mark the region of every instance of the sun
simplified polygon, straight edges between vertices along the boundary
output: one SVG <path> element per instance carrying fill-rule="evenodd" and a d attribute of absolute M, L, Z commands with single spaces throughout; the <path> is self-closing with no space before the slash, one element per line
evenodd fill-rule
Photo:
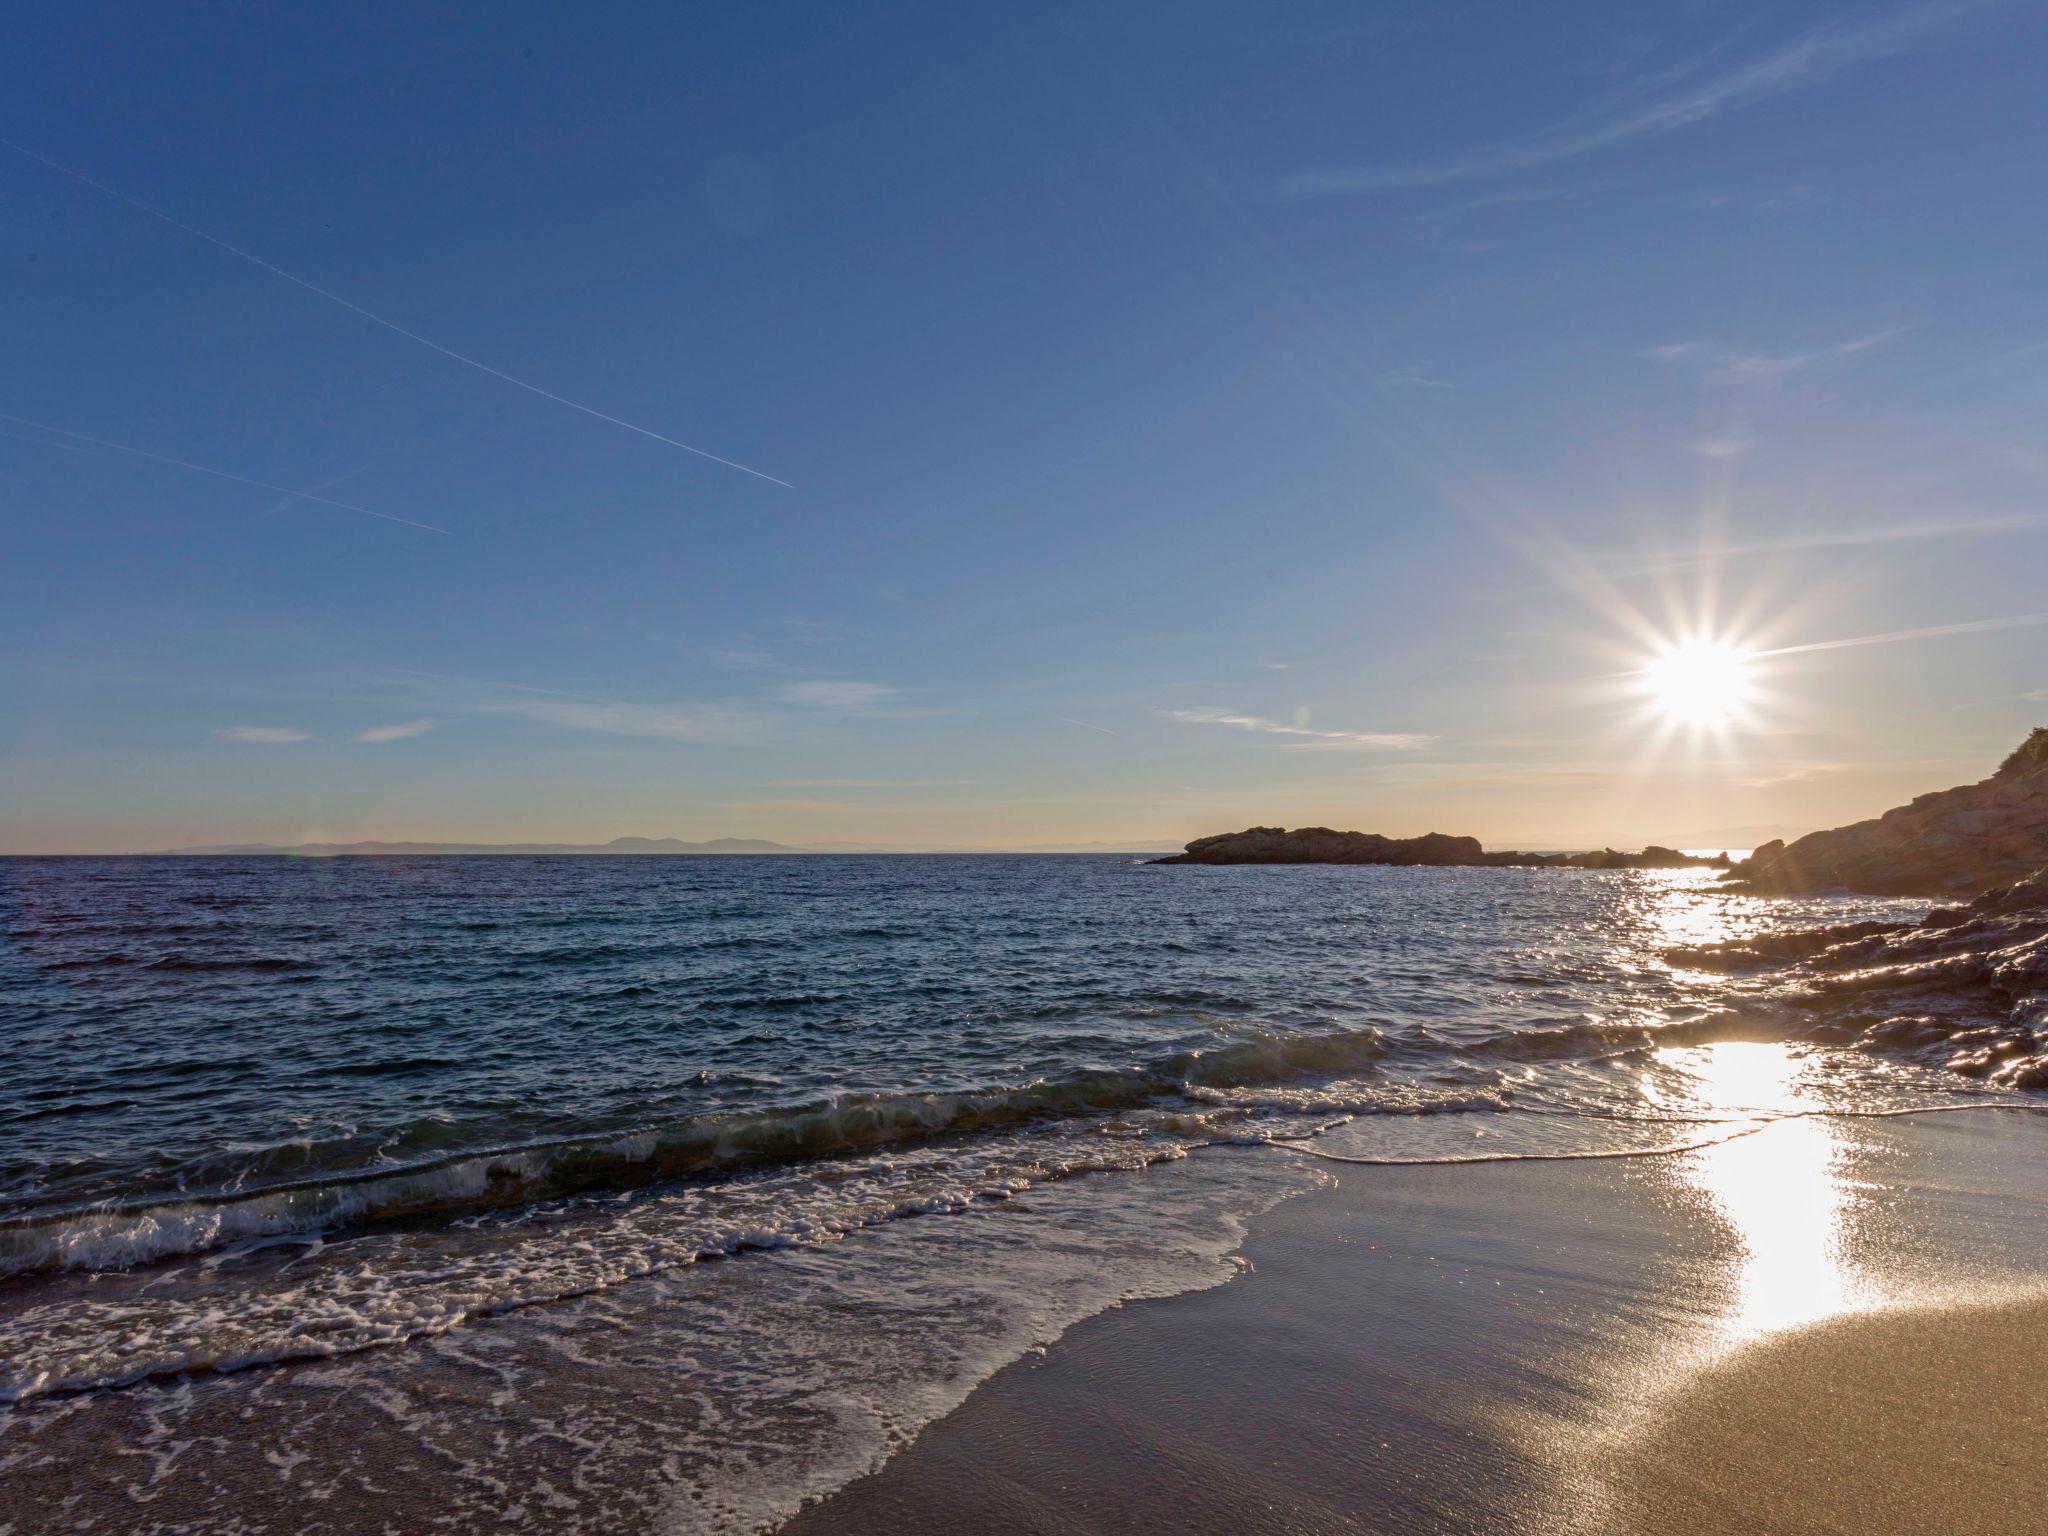
<path fill-rule="evenodd" d="M 1750 653 L 1727 642 L 1698 639 L 1669 646 L 1643 670 L 1644 689 L 1652 705 L 1674 723 L 1705 728 L 1727 727 L 1745 712 L 1754 694 Z"/>

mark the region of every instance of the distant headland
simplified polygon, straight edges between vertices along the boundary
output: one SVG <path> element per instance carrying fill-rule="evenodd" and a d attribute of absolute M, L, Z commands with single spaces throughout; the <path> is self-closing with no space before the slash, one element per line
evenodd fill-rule
<path fill-rule="evenodd" d="M 1987 780 L 1925 794 L 1874 819 L 1808 835 L 1788 844 L 1776 840 L 1759 847 L 1730 873 L 1738 888 L 1768 895 L 1844 890 L 1881 895 L 1973 895 L 2025 878 L 2048 864 L 2048 727 L 2035 728 Z"/>
<path fill-rule="evenodd" d="M 1731 869 L 1731 862 L 1726 852 L 1703 857 L 1651 844 L 1635 854 L 1611 849 L 1575 853 L 1487 852 L 1475 837 L 1431 833 L 1403 839 L 1362 832 L 1315 828 L 1252 827 L 1243 831 L 1202 837 L 1187 844 L 1183 853 L 1152 861 L 1156 864 L 1327 864 L 1446 867 L 1521 867 L 1601 870 L 1695 868 Z"/>

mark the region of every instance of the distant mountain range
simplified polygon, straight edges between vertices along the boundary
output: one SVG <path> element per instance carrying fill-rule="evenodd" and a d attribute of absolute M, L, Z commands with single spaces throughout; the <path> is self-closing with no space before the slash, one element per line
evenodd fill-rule
<path fill-rule="evenodd" d="M 746 838 L 722 838 L 704 842 L 688 842 L 673 838 L 620 837 L 604 844 L 534 843 L 511 844 L 361 841 L 348 843 L 307 843 L 295 845 L 249 844 L 190 847 L 157 851 L 147 856 L 205 855 L 220 856 L 253 855 L 288 855 L 305 857 L 443 855 L 734 854 L 779 854 L 806 851 L 766 840 Z"/>
<path fill-rule="evenodd" d="M 360 841 L 347 843 L 253 844 L 200 846 L 150 851 L 145 857 L 204 856 L 283 856 L 312 857 L 472 855 L 774 855 L 856 853 L 947 853 L 996 852 L 1057 853 L 1106 852 L 1148 853 L 1177 848 L 1179 843 L 1169 839 L 1131 842 L 1040 845 L 1004 849 L 826 843 L 798 847 L 759 838 L 720 838 L 696 843 L 672 838 L 621 837 L 602 844 L 539 843 L 465 843 Z"/>

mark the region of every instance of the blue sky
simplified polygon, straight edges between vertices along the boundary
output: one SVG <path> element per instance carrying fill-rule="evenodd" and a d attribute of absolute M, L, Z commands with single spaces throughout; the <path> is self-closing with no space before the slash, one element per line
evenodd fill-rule
<path fill-rule="evenodd" d="M 18 17 L 0 72 L 0 849 L 104 851 L 238 840 L 708 836 L 970 845 L 1176 840 L 1258 820 L 1569 845 L 1835 822 L 1986 771 L 2047 711 L 2048 406 L 2048 5 L 1573 5 L 717 8 L 47 8 Z M 1634 680 L 1661 644 L 1704 633 L 1758 653 L 1748 707 L 1715 730 L 1672 726 Z"/>

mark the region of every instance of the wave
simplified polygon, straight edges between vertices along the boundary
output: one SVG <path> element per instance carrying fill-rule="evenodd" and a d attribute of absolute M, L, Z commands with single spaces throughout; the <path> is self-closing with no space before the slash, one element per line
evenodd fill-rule
<path fill-rule="evenodd" d="M 850 1095 L 801 1105 L 702 1113 L 666 1125 L 465 1150 L 406 1164 L 330 1171 L 250 1189 L 158 1194 L 36 1213 L 0 1221 L 0 1276 L 45 1269 L 116 1269 L 255 1239 L 318 1233 L 353 1224 L 454 1216 L 599 1191 L 620 1191 L 711 1172 L 835 1157 L 1045 1120 L 1114 1114 L 1180 1094 L 1237 1089 L 1370 1067 L 1386 1050 L 1379 1030 L 1258 1037 L 1212 1050 L 1174 1052 L 1128 1068 L 1083 1070 L 1022 1085 L 943 1093 Z"/>
<path fill-rule="evenodd" d="M 1189 1144 L 1070 1137 L 1054 1131 L 1034 1144 L 985 1147 L 963 1158 L 940 1146 L 912 1149 L 894 1162 L 849 1170 L 845 1179 L 817 1179 L 784 1169 L 730 1201 L 704 1206 L 673 1190 L 621 1208 L 604 1224 L 521 1223 L 482 1242 L 440 1240 L 388 1249 L 372 1264 L 310 1238 L 301 1255 L 226 1285 L 213 1284 L 197 1310 L 140 1276 L 104 1289 L 115 1277 L 0 1319 L 0 1405 L 202 1374 L 226 1374 L 296 1361 L 333 1359 L 446 1334 L 475 1321 L 599 1293 L 716 1259 L 827 1243 L 905 1219 L 956 1213 L 1082 1174 L 1134 1170 L 1196 1150 Z M 1258 1144 L 1332 1163 L 1386 1167 L 1661 1157 L 1696 1151 L 1764 1131 L 1785 1118 L 1862 1118 L 1999 1109 L 2048 1112 L 2043 1105 L 1983 1104 L 1858 1111 L 1798 1110 L 1724 1125 L 1710 1132 L 1648 1146 L 1564 1151 L 1523 1150 L 1430 1157 L 1360 1156 L 1314 1145 L 1315 1132 L 1264 1136 Z M 1213 1132 L 1197 1145 L 1229 1144 Z M 439 1237 L 460 1240 L 465 1233 L 449 1227 Z"/>
<path fill-rule="evenodd" d="M 1496 1113 L 1519 1109 L 1511 1083 L 1487 1063 L 1614 1063 L 1668 1048 L 1751 1040 L 1837 1045 L 1922 1061 L 2008 1089 L 2037 1086 L 2013 1070 L 2004 1035 L 1979 1035 L 1953 1019 L 1890 1016 L 1880 1022 L 1824 1018 L 1782 1000 L 1769 1008 L 1719 1010 L 1667 1021 L 1585 1022 L 1512 1030 L 1461 1044 L 1442 1039 L 1391 1041 L 1375 1026 L 1318 1033 L 1261 1032 L 1212 1049 L 1176 1051 L 1123 1067 L 1085 1068 L 1024 1083 L 952 1091 L 850 1094 L 800 1103 L 714 1110 L 625 1128 L 453 1147 L 443 1137 L 419 1136 L 412 1156 L 323 1168 L 296 1148 L 293 1167 L 215 1167 L 208 1185 L 24 1212 L 0 1219 L 0 1277 L 40 1270 L 111 1270 L 260 1239 L 321 1233 L 361 1224 L 452 1218 L 570 1196 L 634 1190 L 667 1181 L 832 1158 L 1046 1122 L 1151 1113 L 1155 1131 L 1202 1140 L 1265 1140 L 1284 1128 L 1258 1123 L 1279 1118 Z M 439 1057 L 412 1058 L 330 1070 L 341 1075 L 405 1074 L 446 1065 Z M 1413 1081 L 1419 1058 L 1462 1063 L 1488 1080 Z"/>
<path fill-rule="evenodd" d="M 607 1208 L 602 1222 L 578 1218 L 569 1207 L 505 1225 L 479 1240 L 473 1223 L 455 1223 L 407 1237 L 365 1264 L 347 1244 L 328 1246 L 317 1235 L 240 1244 L 236 1262 L 259 1250 L 296 1247 L 290 1257 L 239 1270 L 232 1283 L 205 1282 L 195 1297 L 157 1290 L 152 1275 L 104 1275 L 84 1292 L 60 1287 L 12 1315 L 0 1312 L 0 1406 L 202 1374 L 219 1375 L 293 1362 L 336 1358 L 439 1336 L 474 1322 L 600 1293 L 718 1259 L 825 1244 L 903 1220 L 957 1214 L 1084 1174 L 1134 1170 L 1187 1155 L 1186 1143 L 1072 1135 L 1053 1125 L 1042 1136 L 996 1139 L 964 1153 L 938 1146 L 913 1147 L 821 1179 L 802 1169 L 767 1170 L 704 1198 L 685 1186 Z"/>

